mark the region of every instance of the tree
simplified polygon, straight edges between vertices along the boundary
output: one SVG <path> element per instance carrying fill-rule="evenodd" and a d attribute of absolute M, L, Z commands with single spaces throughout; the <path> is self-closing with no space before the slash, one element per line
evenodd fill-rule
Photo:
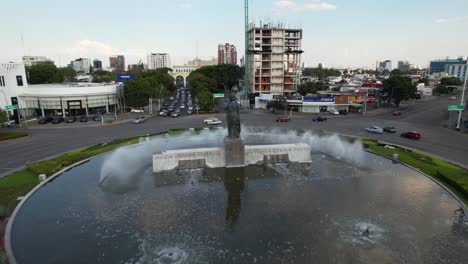
<path fill-rule="evenodd" d="M 64 80 L 64 72 L 58 69 L 55 65 L 51 64 L 37 64 L 39 65 L 34 65 L 30 67 L 27 67 L 28 83 L 33 84 L 37 84 L 58 83 L 62 83 Z"/>
<path fill-rule="evenodd" d="M 125 90 L 125 95 L 126 105 L 135 108 L 147 106 L 149 101 L 151 90 L 151 86 L 150 82 L 146 79 L 140 79 L 138 80 L 133 80 L 124 82 Z"/>
<path fill-rule="evenodd" d="M 92 77 L 93 75 L 93 82 L 102 83 L 108 83 L 114 81 L 116 81 L 116 77 L 117 78 L 115 73 L 102 70 L 98 70 L 94 72 L 93 71 Z"/>
<path fill-rule="evenodd" d="M 335 69 L 317 68 L 305 68 L 303 72 L 303 75 L 306 76 L 316 77 L 320 80 L 323 80 L 328 77 L 334 77 L 341 76 L 341 72 Z"/>
<path fill-rule="evenodd" d="M 7 112 L 1 109 L 0 110 L 0 124 L 4 124 L 5 122 L 9 120 Z"/>
<path fill-rule="evenodd" d="M 411 78 L 406 76 L 391 76 L 390 78 L 384 81 L 384 86 L 383 91 L 389 95 L 389 97 L 395 101 L 395 104 L 398 108 L 401 101 L 412 99 L 415 99 L 417 90 L 416 85 L 413 85 Z"/>
<path fill-rule="evenodd" d="M 272 110 L 274 114 L 276 110 L 284 110 L 287 108 L 288 104 L 286 99 L 284 98 L 280 98 L 282 99 L 275 99 L 268 102 L 266 106 L 267 109 L 272 109 Z"/>
<path fill-rule="evenodd" d="M 201 67 L 201 68 L 194 71 L 190 74 L 189 79 L 194 74 L 201 74 L 209 78 L 214 79 L 216 83 L 211 92 L 223 91 L 227 90 L 230 91 L 238 82 L 243 76 L 244 73 L 242 68 L 236 65 L 226 64 L 220 64 L 218 65 L 214 65 Z M 189 81 L 192 86 L 194 84 L 190 81 Z"/>
<path fill-rule="evenodd" d="M 212 111 L 215 105 L 215 101 L 212 93 L 206 88 L 197 93 L 199 105 L 202 110 L 207 111 Z"/>
<path fill-rule="evenodd" d="M 298 92 L 302 95 L 304 96 L 308 94 L 317 93 L 317 91 L 324 90 L 326 89 L 325 86 L 323 82 L 305 82 L 307 83 L 300 84 L 298 87 Z"/>
<path fill-rule="evenodd" d="M 73 69 L 67 67 L 63 67 L 58 69 L 62 72 L 64 78 L 64 82 L 71 82 L 75 81 L 76 73 L 77 72 Z"/>
<path fill-rule="evenodd" d="M 444 77 L 446 78 L 442 78 L 440 82 L 440 85 L 446 85 L 459 86 L 463 84 L 463 82 L 457 77 Z"/>
<path fill-rule="evenodd" d="M 188 77 L 188 81 L 194 90 L 195 92 L 199 92 L 205 89 L 213 93 L 218 89 L 216 89 L 217 85 L 217 81 L 216 80 L 198 72 L 194 71 Z"/>
<path fill-rule="evenodd" d="M 398 69 L 395 69 L 391 71 L 390 74 L 392 76 L 404 75 L 403 74 L 403 72 L 402 71 Z"/>

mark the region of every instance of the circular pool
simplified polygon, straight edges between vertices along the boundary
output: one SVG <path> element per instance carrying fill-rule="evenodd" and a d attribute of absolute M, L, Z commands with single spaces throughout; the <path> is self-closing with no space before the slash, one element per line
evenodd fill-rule
<path fill-rule="evenodd" d="M 336 136 L 315 136 L 311 134 L 250 132 L 243 135 L 247 144 L 269 144 L 303 142 L 311 145 L 312 164 L 278 164 L 231 169 L 192 169 L 153 174 L 151 164 L 152 154 L 169 149 L 221 146 L 225 131 L 220 130 L 215 132 L 187 133 L 178 136 L 147 138 L 140 145 L 123 149 L 95 158 L 60 175 L 35 192 L 20 208 L 12 225 L 11 242 L 14 255 L 18 263 L 270 263 L 466 263 L 468 259 L 468 227 L 462 220 L 459 204 L 447 192 L 425 176 L 402 165 L 363 151 L 360 142 L 349 142 Z"/>

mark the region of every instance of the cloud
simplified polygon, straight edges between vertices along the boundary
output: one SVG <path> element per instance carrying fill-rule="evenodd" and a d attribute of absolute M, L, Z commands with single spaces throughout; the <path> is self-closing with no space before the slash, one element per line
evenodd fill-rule
<path fill-rule="evenodd" d="M 441 24 L 439 23 L 444 23 L 448 22 L 448 20 L 443 18 L 438 18 L 440 19 L 437 19 L 433 22 L 437 23 Z"/>
<path fill-rule="evenodd" d="M 188 9 L 192 7 L 192 4 L 190 0 L 178 0 L 177 2 L 177 6 L 180 8 L 184 9 Z"/>
<path fill-rule="evenodd" d="M 468 16 L 463 16 L 463 17 L 445 18 L 439 18 L 433 21 L 436 23 L 439 24 L 454 22 L 459 22 L 461 23 L 468 22 Z"/>
<path fill-rule="evenodd" d="M 313 10 L 317 11 L 326 10 L 336 10 L 337 6 L 334 4 L 319 1 L 304 3 L 297 3 L 296 1 L 288 0 L 282 0 L 274 3 L 274 6 L 281 9 L 289 9 L 295 11 L 300 11 Z"/>

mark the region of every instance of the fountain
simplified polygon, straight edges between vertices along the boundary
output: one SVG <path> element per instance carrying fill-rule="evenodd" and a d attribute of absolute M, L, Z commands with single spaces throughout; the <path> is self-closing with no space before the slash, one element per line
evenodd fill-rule
<path fill-rule="evenodd" d="M 243 140 L 240 138 L 241 126 L 239 114 L 239 105 L 236 100 L 235 96 L 231 96 L 226 111 L 226 116 L 228 127 L 228 135 L 224 140 L 224 148 L 205 148 L 191 149 L 173 150 L 165 151 L 160 154 L 153 155 L 153 172 L 169 171 L 174 169 L 209 168 L 219 168 L 224 167 L 228 168 L 239 167 L 244 167 L 250 165 L 256 165 L 285 162 L 288 163 L 307 163 L 311 161 L 310 156 L 310 146 L 304 143 L 290 144 L 260 145 L 245 145 Z"/>

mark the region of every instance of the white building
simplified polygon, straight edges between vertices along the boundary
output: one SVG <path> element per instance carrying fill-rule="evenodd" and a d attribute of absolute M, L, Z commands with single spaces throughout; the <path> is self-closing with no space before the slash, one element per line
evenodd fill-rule
<path fill-rule="evenodd" d="M 70 65 L 72 69 L 74 69 L 77 73 L 81 73 L 88 74 L 91 72 L 91 68 L 92 64 L 90 59 L 84 58 L 80 58 L 73 61 L 71 61 Z"/>
<path fill-rule="evenodd" d="M 24 56 L 22 57 L 23 63 L 24 65 L 30 67 L 28 66 L 32 66 L 42 64 L 54 64 L 54 61 L 44 56 Z"/>
<path fill-rule="evenodd" d="M 381 72 L 386 71 L 384 70 L 388 70 L 390 73 L 392 70 L 392 62 L 390 60 L 386 60 L 381 62 L 380 61 L 378 71 Z"/>
<path fill-rule="evenodd" d="M 446 71 L 449 76 L 452 76 L 457 77 L 462 80 L 463 83 L 468 70 L 468 64 L 452 64 L 446 66 Z"/>
<path fill-rule="evenodd" d="M 175 83 L 177 87 L 184 87 L 188 85 L 187 78 L 191 72 L 195 71 L 198 67 L 189 65 L 190 66 L 173 66 L 172 68 L 172 72 L 168 73 L 175 79 Z"/>
<path fill-rule="evenodd" d="M 0 108 L 4 109 L 6 105 L 11 105 L 14 98 L 17 99 L 18 103 L 19 114 L 26 118 L 36 117 L 56 114 L 60 113 L 65 116 L 67 113 L 71 115 L 88 115 L 103 111 L 110 112 L 114 112 L 123 108 L 123 91 L 118 85 L 107 85 L 92 83 L 29 85 L 26 80 L 25 65 L 20 63 L 5 63 L 0 65 Z M 9 114 L 13 114 L 12 110 Z"/>
<path fill-rule="evenodd" d="M 171 66 L 170 57 L 168 53 L 153 53 L 147 56 L 148 63 L 148 69 L 151 70 L 157 69 L 160 68 L 171 68 Z"/>

